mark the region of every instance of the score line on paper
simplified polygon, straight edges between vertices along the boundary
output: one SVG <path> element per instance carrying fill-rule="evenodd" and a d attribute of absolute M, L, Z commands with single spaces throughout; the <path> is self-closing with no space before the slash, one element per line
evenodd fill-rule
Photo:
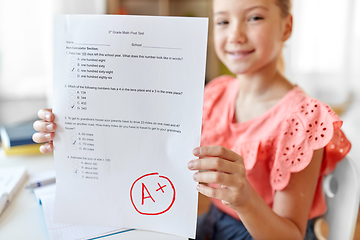
<path fill-rule="evenodd" d="M 182 50 L 182 48 L 177 48 L 163 47 L 149 46 L 141 46 L 144 48 L 150 48 L 163 49 L 178 50 Z"/>
<path fill-rule="evenodd" d="M 85 43 L 73 43 L 71 44 L 77 45 L 81 45 L 96 46 L 110 46 L 112 45 L 106 44 L 99 44 Z"/>

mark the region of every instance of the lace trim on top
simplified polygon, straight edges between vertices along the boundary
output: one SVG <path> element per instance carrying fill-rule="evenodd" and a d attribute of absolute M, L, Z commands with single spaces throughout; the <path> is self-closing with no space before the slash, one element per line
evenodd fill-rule
<path fill-rule="evenodd" d="M 309 98 L 305 103 L 301 105 L 299 109 L 292 114 L 282 125 L 282 134 L 280 137 L 278 144 L 278 150 L 276 154 L 274 165 L 271 171 L 271 184 L 274 190 L 282 190 L 288 184 L 292 172 L 298 172 L 304 169 L 310 162 L 313 155 L 313 151 L 325 147 L 331 140 L 335 131 L 341 127 L 342 122 L 333 111 L 326 105 L 314 99 Z"/>

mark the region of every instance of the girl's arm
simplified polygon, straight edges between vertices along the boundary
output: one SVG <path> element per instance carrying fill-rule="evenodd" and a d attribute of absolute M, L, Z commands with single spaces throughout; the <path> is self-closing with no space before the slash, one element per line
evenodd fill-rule
<path fill-rule="evenodd" d="M 202 184 L 198 184 L 198 191 L 207 196 L 221 199 L 225 205 L 227 205 L 235 210 L 251 235 L 255 240 L 262 239 L 274 239 L 278 240 L 285 239 L 303 240 L 305 236 L 309 212 L 312 204 L 318 180 L 323 154 L 323 149 L 314 151 L 313 159 L 310 163 L 303 171 L 296 173 L 292 173 L 289 184 L 281 191 L 275 192 L 273 208 L 272 210 L 255 190 L 251 186 L 246 178 L 246 172 L 242 157 L 231 150 L 218 146 L 207 146 L 198 148 L 194 150 L 194 155 L 200 158 L 190 162 L 188 167 L 192 170 L 209 170 L 204 172 L 194 173 L 194 179 L 199 182 L 220 184 L 221 188 L 216 189 Z"/>

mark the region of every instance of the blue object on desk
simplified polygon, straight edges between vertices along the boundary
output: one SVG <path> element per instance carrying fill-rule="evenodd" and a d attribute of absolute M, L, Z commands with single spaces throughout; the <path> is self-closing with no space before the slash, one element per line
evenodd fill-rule
<path fill-rule="evenodd" d="M 105 235 L 99 237 L 91 238 L 88 240 L 93 240 L 100 239 L 105 237 L 109 237 L 110 236 L 119 234 L 131 231 L 133 231 L 136 229 L 126 229 L 128 230 L 124 230 L 117 232 Z"/>
<path fill-rule="evenodd" d="M 51 177 L 53 178 L 45 179 L 42 181 L 30 183 L 25 187 L 27 188 L 35 188 L 43 186 L 50 184 L 56 183 L 56 179 L 55 177 Z"/>
<path fill-rule="evenodd" d="M 25 122 L 23 123 L 10 125 L 1 127 L 0 133 L 1 139 L 3 143 L 6 148 L 10 148 L 16 146 L 31 144 L 35 144 L 35 143 L 32 139 L 32 135 L 36 132 L 33 127 L 33 121 L 29 122 Z"/>

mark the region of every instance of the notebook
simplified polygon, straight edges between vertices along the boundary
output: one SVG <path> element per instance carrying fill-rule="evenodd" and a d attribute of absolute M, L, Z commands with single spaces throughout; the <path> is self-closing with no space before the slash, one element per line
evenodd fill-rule
<path fill-rule="evenodd" d="M 27 176 L 26 168 L 24 167 L 14 167 L 10 168 L 0 168 L 0 215 L 2 212 L 12 200 L 14 196 L 18 191 L 24 182 Z"/>

